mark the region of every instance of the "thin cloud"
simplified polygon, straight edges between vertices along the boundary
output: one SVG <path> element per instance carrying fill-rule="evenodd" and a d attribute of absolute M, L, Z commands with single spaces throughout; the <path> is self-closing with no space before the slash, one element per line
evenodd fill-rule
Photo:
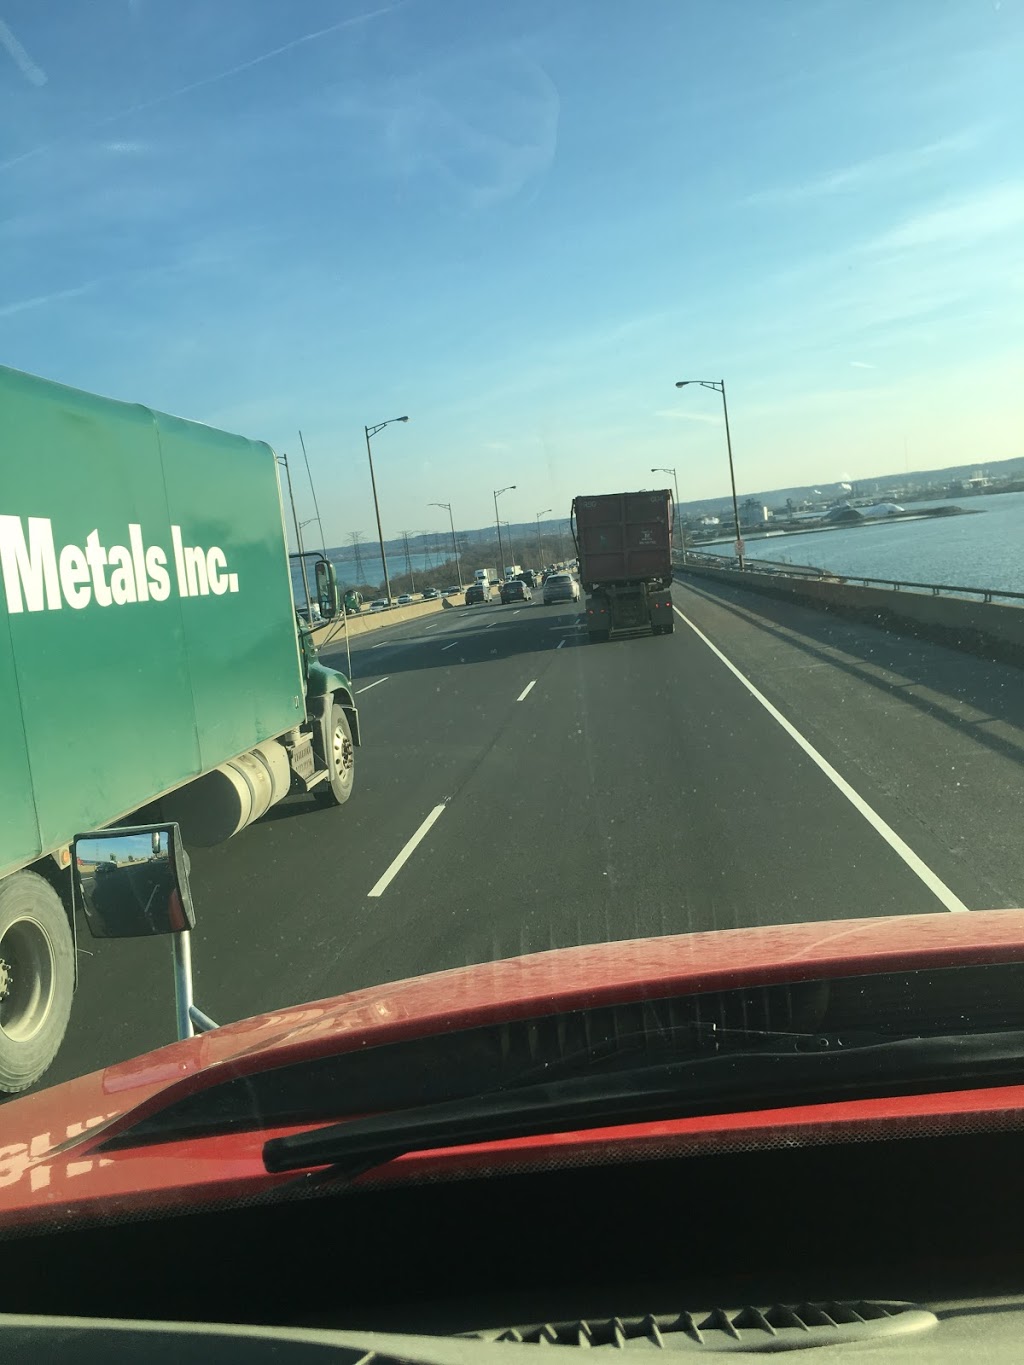
<path fill-rule="evenodd" d="M 27 311 L 46 306 L 55 302 L 62 301 L 79 297 L 93 290 L 99 281 L 92 281 L 82 285 L 59 291 L 55 291 L 49 294 L 36 296 L 0 306 L 0 318 L 6 318 Z"/>
<path fill-rule="evenodd" d="M 5 48 L 19 70 L 29 83 L 37 87 L 41 87 L 47 83 L 47 77 L 44 71 L 34 63 L 22 45 L 16 38 L 6 23 L 0 19 L 0 46 Z"/>
<path fill-rule="evenodd" d="M 877 367 L 871 363 L 854 360 L 849 362 L 851 367 L 870 370 L 874 370 Z"/>
<path fill-rule="evenodd" d="M 867 242 L 864 249 L 870 251 L 906 250 L 951 244 L 966 245 L 1009 232 L 1017 232 L 1024 224 L 1024 182 L 1006 182 L 983 190 L 958 201 L 948 202 L 912 217 Z"/>
<path fill-rule="evenodd" d="M 971 150 L 983 139 L 987 129 L 971 128 L 916 148 L 886 153 L 829 172 L 800 184 L 772 187 L 752 193 L 744 201 L 747 205 L 764 204 L 784 205 L 860 190 L 901 179 L 935 161 Z"/>
<path fill-rule="evenodd" d="M 103 143 L 102 150 L 113 155 L 136 155 L 146 151 L 146 145 L 140 141 L 122 140 L 116 140 Z"/>
<path fill-rule="evenodd" d="M 678 408 L 680 409 L 663 409 L 655 410 L 654 416 L 669 420 L 680 420 L 717 425 L 720 419 L 713 416 Z"/>
<path fill-rule="evenodd" d="M 125 118 L 160 106 L 200 89 L 206 88 L 250 70 L 301 46 L 353 26 L 365 23 L 401 8 L 409 0 L 396 0 L 396 2 L 358 15 L 354 15 L 317 30 L 302 35 L 266 52 L 214 74 L 186 84 L 142 102 L 121 109 L 91 124 L 88 131 L 95 131 Z M 0 163 L 0 171 L 6 170 L 59 146 L 64 139 L 57 139 L 19 154 Z"/>

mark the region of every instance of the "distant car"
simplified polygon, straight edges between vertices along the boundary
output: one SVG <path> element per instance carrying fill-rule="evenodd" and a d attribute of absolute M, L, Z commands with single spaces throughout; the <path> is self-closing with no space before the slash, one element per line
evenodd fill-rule
<path fill-rule="evenodd" d="M 423 600 L 435 600 L 441 596 L 440 592 L 435 588 L 431 587 L 424 590 L 422 596 Z"/>
<path fill-rule="evenodd" d="M 467 605 L 482 602 L 489 602 L 491 599 L 491 589 L 489 584 L 475 583 L 467 588 L 465 594 L 465 601 Z"/>
<path fill-rule="evenodd" d="M 463 592 L 463 588 L 460 586 L 451 586 L 444 589 L 442 595 L 445 596 L 452 596 L 459 595 Z"/>
<path fill-rule="evenodd" d="M 389 609 L 389 603 L 384 599 L 379 599 L 372 602 L 370 608 L 371 612 L 380 612 Z"/>
<path fill-rule="evenodd" d="M 532 589 L 538 585 L 535 571 L 528 569 L 522 572 L 516 577 Z"/>
<path fill-rule="evenodd" d="M 413 595 L 407 593 L 403 593 L 397 599 L 397 605 L 402 606 L 410 604 L 415 600 Z"/>
<path fill-rule="evenodd" d="M 502 584 L 500 590 L 500 597 L 503 604 L 515 601 L 531 601 L 533 595 L 530 587 L 523 581 L 517 579 Z"/>
<path fill-rule="evenodd" d="M 544 604 L 563 601 L 578 602 L 580 597 L 580 584 L 567 572 L 551 574 L 543 584 L 543 598 Z"/>

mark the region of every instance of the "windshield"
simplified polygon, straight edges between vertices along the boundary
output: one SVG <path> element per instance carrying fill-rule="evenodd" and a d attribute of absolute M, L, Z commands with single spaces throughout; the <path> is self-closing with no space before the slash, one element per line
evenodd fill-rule
<path fill-rule="evenodd" d="M 54 1106 L 11 1142 L 69 1141 L 178 1085 L 210 1085 L 214 1064 L 235 1070 L 228 1098 L 174 1096 L 246 1129 L 352 1119 L 360 1105 L 337 1095 L 378 1066 L 365 1108 L 482 1100 L 489 1075 L 540 1077 L 563 1042 L 558 1082 L 621 1082 L 611 1024 L 587 1043 L 586 1013 L 669 1001 L 670 1024 L 630 1021 L 629 1039 L 671 1036 L 644 1063 L 653 1073 L 684 1036 L 701 1083 L 708 1039 L 685 1000 L 741 992 L 730 1028 L 751 1025 L 753 992 L 844 983 L 841 1028 L 824 1005 L 742 1051 L 747 1105 L 811 1094 L 819 1074 L 766 1064 L 780 1034 L 900 1041 L 980 1034 L 984 1002 L 931 990 L 848 984 L 1024 960 L 1010 931 L 1023 904 L 1024 610 L 1024 8 L 1018 3 L 860 5 L 853 0 L 646 1 L 307 0 L 293 7 L 266 0 L 14 0 L 0 7 L 0 629 L 0 1117 L 51 1092 Z M 74 846 L 75 837 L 127 825 L 165 831 L 158 879 L 147 852 L 119 865 Z M 258 1072 L 264 1048 L 285 1071 L 279 1108 Z M 316 1061 L 313 1103 L 292 1071 L 301 1047 Z M 868 1082 L 827 1078 L 837 1102 Z M 722 1080 L 717 1112 L 741 1103 Z M 910 1050 L 886 1052 L 886 1077 Z"/>

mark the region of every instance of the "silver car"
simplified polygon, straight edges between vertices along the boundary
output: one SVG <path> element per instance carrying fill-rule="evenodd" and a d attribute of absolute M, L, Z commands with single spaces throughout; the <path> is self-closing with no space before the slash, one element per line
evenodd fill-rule
<path fill-rule="evenodd" d="M 575 602 L 579 601 L 580 595 L 580 583 L 568 573 L 557 573 L 549 576 L 543 585 L 543 604 L 566 601 Z"/>

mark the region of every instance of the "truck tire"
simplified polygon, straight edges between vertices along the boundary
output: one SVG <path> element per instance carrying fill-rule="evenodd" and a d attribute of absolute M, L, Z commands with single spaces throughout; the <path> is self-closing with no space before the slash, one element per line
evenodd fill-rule
<path fill-rule="evenodd" d="M 345 803 L 351 795 L 354 781 L 354 749 L 349 723 L 343 708 L 338 702 L 333 702 L 326 738 L 325 755 L 329 771 L 329 778 L 313 790 L 317 801 L 322 806 L 339 806 Z"/>
<path fill-rule="evenodd" d="M 0 881 L 0 1093 L 16 1094 L 37 1082 L 54 1059 L 66 1032 L 71 1010 L 75 978 L 73 937 L 65 910 L 54 888 L 39 874 L 22 871 Z"/>

